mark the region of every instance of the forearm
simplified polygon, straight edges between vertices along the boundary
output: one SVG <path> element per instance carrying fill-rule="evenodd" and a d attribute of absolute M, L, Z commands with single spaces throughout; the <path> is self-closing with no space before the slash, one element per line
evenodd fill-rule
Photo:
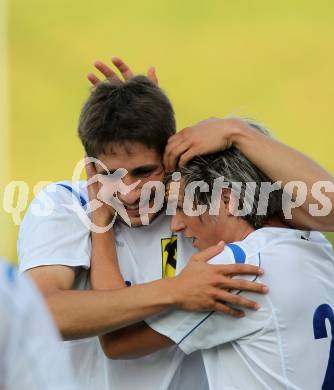
<path fill-rule="evenodd" d="M 96 233 L 92 232 L 92 252 L 90 276 L 91 285 L 93 290 L 111 290 L 125 287 L 125 284 L 119 268 L 116 249 L 114 233 L 113 229 L 112 229 L 104 233 Z"/>
<path fill-rule="evenodd" d="M 47 302 L 57 325 L 64 339 L 75 339 L 89 337 L 104 334 L 114 330 L 143 320 L 143 319 L 166 309 L 173 308 L 177 301 L 171 281 L 167 279 L 126 288 L 118 289 L 111 291 L 79 291 L 69 290 L 56 292 L 46 297 Z"/>
<path fill-rule="evenodd" d="M 169 346 L 174 345 L 173 341 L 167 337 L 156 332 L 152 329 L 144 322 L 142 322 L 120 329 L 107 335 L 102 341 L 102 347 L 106 356 L 111 359 L 133 359 L 148 355 Z"/>
<path fill-rule="evenodd" d="M 109 332 L 100 336 L 100 340 L 101 346 L 106 356 L 112 359 L 132 359 L 146 355 L 173 344 L 171 340 L 151 330 L 143 321 L 123 328 L 115 331 Z M 92 249 L 91 280 L 92 288 L 96 290 L 112 290 L 125 287 L 125 284 L 119 269 L 114 234 L 112 230 L 102 234 L 92 233 Z"/>
<path fill-rule="evenodd" d="M 233 144 L 237 148 L 269 177 L 275 181 L 281 180 L 284 185 L 290 181 L 295 180 L 301 180 L 311 187 L 313 183 L 319 180 L 327 180 L 333 182 L 334 178 L 318 164 L 300 152 L 270 137 L 264 136 L 256 130 L 250 129 L 249 125 L 245 124 L 241 131 L 238 131 L 234 137 Z"/>
<path fill-rule="evenodd" d="M 312 188 L 316 182 L 321 181 L 328 182 L 328 188 L 325 194 L 333 204 L 334 200 L 334 182 L 333 176 L 312 160 L 300 152 L 272 138 L 262 135 L 257 131 L 244 124 L 233 135 L 233 145 L 237 148 L 269 177 L 274 181 L 282 181 L 282 188 L 288 183 L 292 181 L 300 181 L 305 183 L 307 191 L 306 198 L 303 204 L 299 207 L 292 210 L 293 220 L 294 223 L 310 228 L 328 230 L 334 230 L 334 210 L 330 210 L 327 216 L 315 217 L 310 215 L 309 208 L 310 204 L 319 204 L 319 200 L 312 195 Z"/>

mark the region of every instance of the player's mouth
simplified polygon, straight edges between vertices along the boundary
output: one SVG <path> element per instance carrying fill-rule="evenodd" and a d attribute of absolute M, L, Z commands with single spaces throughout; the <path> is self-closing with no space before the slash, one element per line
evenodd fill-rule
<path fill-rule="evenodd" d="M 139 204 L 135 204 L 137 205 L 124 205 L 124 206 L 126 210 L 128 215 L 131 216 L 139 216 Z"/>
<path fill-rule="evenodd" d="M 144 205 L 141 205 L 141 207 L 139 207 L 139 203 L 132 205 L 123 204 L 129 217 L 137 217 L 139 216 L 141 211 L 145 210 L 145 209 L 148 205 L 152 207 L 153 199 L 149 199 L 151 200 Z"/>

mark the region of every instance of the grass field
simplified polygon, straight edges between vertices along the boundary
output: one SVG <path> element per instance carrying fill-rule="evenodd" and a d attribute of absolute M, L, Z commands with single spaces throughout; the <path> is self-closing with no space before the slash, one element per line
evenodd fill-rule
<path fill-rule="evenodd" d="M 149 65 L 156 65 L 160 79 L 160 84 L 166 91 L 174 104 L 179 128 L 210 116 L 222 116 L 232 113 L 254 117 L 267 124 L 281 140 L 298 148 L 314 158 L 333 173 L 333 124 L 334 79 L 332 75 L 334 67 L 334 2 L 321 0 L 316 3 L 306 0 L 270 2 L 261 0 L 255 2 L 236 0 L 232 2 L 213 0 L 203 2 L 169 0 L 157 1 L 149 0 L 116 2 L 108 0 L 99 1 L 35 0 L 10 0 L 9 4 L 9 106 L 10 126 L 7 134 L 10 142 L 8 156 L 9 179 L 24 180 L 32 187 L 40 180 L 58 180 L 69 178 L 76 162 L 83 154 L 76 135 L 77 120 L 82 103 L 88 94 L 89 86 L 84 77 L 92 68 L 92 62 L 97 58 L 108 61 L 111 55 L 123 56 L 136 72 L 144 72 Z M 15 259 L 16 230 L 1 244 L 0 251 Z M 11 222 L 7 222 L 7 232 L 12 230 Z"/>

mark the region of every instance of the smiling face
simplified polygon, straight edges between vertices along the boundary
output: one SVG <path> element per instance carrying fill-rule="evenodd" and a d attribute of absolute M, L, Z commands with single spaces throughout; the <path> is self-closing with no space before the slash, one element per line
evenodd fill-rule
<path fill-rule="evenodd" d="M 118 198 L 123 204 L 126 210 L 132 226 L 137 227 L 142 226 L 142 223 L 139 212 L 139 205 L 141 190 L 144 184 L 150 181 L 162 181 L 164 176 L 164 169 L 162 163 L 162 158 L 155 150 L 147 148 L 145 145 L 137 142 L 114 143 L 108 148 L 106 152 L 98 156 L 98 159 L 108 168 L 107 172 L 101 165 L 96 164 L 97 173 L 106 175 L 109 173 L 111 174 L 120 168 L 126 169 L 128 173 L 122 180 L 128 186 L 138 181 L 140 181 L 136 187 L 126 195 L 121 194 L 117 194 Z M 154 191 L 148 204 L 152 206 L 154 199 Z M 157 214 L 149 214 L 149 220 L 152 221 Z"/>
<path fill-rule="evenodd" d="M 178 194 L 176 215 L 172 216 L 171 226 L 171 230 L 176 233 L 182 233 L 184 237 L 191 238 L 193 242 L 193 246 L 200 250 L 202 250 L 216 244 L 222 240 L 227 243 L 244 239 L 248 234 L 254 230 L 244 219 L 235 216 L 231 213 L 229 208 L 230 202 L 230 192 L 223 193 L 220 202 L 219 214 L 214 216 L 209 215 L 209 208 L 200 216 L 190 216 L 185 213 L 185 209 L 193 209 L 193 205 L 184 205 L 188 198 L 185 198 L 185 187 L 184 180 L 181 178 L 179 196 Z M 167 197 L 168 195 L 168 185 L 167 187 Z"/>

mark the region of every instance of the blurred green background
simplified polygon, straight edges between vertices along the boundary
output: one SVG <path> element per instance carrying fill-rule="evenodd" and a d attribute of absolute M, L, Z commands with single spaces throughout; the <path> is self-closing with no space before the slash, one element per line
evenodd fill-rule
<path fill-rule="evenodd" d="M 76 135 L 77 121 L 81 106 L 90 91 L 85 75 L 93 69 L 93 61 L 99 59 L 108 62 L 113 54 L 125 59 L 137 73 L 143 73 L 151 64 L 156 66 L 160 82 L 174 105 L 179 129 L 210 116 L 223 116 L 231 113 L 250 116 L 268 125 L 278 138 L 313 157 L 333 173 L 334 169 L 333 151 L 334 53 L 334 2 L 329 0 L 310 1 L 306 0 L 287 1 L 247 0 L 222 1 L 166 0 L 161 1 L 145 0 L 138 2 L 126 0 L 119 2 L 107 0 L 88 1 L 48 0 L 11 0 L 8 5 L 9 128 L 3 139 L 7 136 L 9 141 L 6 151 L 10 157 L 2 164 L 3 178 L 27 181 L 31 199 L 33 185 L 42 180 L 58 180 L 70 178 L 75 164 L 82 156 L 82 149 Z M 5 226 L 0 252 L 16 260 L 15 245 L 17 230 L 9 216 L 2 215 Z"/>

